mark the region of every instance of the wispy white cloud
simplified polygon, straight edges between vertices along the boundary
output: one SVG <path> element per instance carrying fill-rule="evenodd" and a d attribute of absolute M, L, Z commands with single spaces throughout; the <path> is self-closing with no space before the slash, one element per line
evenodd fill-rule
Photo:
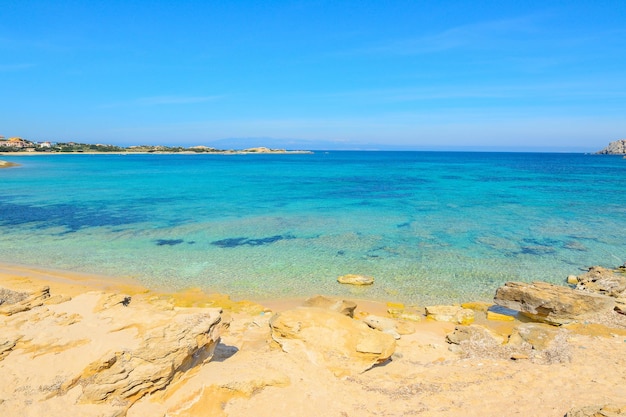
<path fill-rule="evenodd" d="M 504 39 L 515 34 L 527 34 L 537 32 L 534 16 L 481 22 L 453 27 L 440 32 L 413 38 L 396 40 L 367 47 L 352 52 L 356 54 L 378 54 L 401 55 L 412 55 L 430 53 L 454 49 L 471 47 L 482 48 L 500 43 Z"/>
<path fill-rule="evenodd" d="M 537 83 L 466 85 L 456 85 L 371 89 L 356 90 L 314 95 L 317 99 L 330 100 L 384 103 L 474 99 L 524 99 L 542 97 L 549 100 L 569 98 L 626 98 L 626 82 L 617 82 L 610 77 L 605 81 L 595 79 Z"/>
<path fill-rule="evenodd" d="M 148 106 L 152 106 L 162 104 L 184 104 L 203 103 L 209 101 L 214 101 L 223 97 L 221 96 L 158 96 L 154 97 L 145 97 L 137 99 L 136 102 L 138 104 Z"/>
<path fill-rule="evenodd" d="M 194 104 L 215 101 L 224 98 L 224 95 L 195 96 L 177 96 L 165 95 L 161 96 L 143 97 L 126 101 L 106 104 L 105 104 L 100 107 L 107 108 L 137 106 L 148 106 L 171 105 L 177 105 Z"/>
<path fill-rule="evenodd" d="M 31 68 L 35 66 L 34 64 L 0 64 L 0 72 L 9 72 L 26 70 Z"/>

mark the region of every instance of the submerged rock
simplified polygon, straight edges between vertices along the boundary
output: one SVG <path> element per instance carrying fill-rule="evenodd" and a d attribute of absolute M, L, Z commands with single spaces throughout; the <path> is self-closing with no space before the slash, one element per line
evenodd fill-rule
<path fill-rule="evenodd" d="M 372 277 L 354 274 L 347 274 L 337 278 L 337 281 L 342 284 L 359 285 L 359 286 L 370 285 L 374 284 L 374 278 Z"/>
<path fill-rule="evenodd" d="M 615 300 L 608 296 L 581 291 L 542 282 L 527 283 L 515 282 L 508 282 L 503 286 L 499 287 L 493 300 L 498 305 L 519 311 L 526 316 L 534 320 L 556 325 L 560 325 L 580 321 L 592 314 L 610 311 L 615 307 Z"/>
<path fill-rule="evenodd" d="M 369 369 L 374 365 L 388 360 L 395 351 L 395 340 L 391 335 L 371 329 L 364 323 L 350 318 L 342 314 L 333 311 L 307 307 L 300 307 L 274 315 L 270 321 L 271 333 L 272 340 L 284 351 L 288 353 L 298 355 L 315 364 L 325 366 L 337 376 L 341 376 L 360 373 Z"/>

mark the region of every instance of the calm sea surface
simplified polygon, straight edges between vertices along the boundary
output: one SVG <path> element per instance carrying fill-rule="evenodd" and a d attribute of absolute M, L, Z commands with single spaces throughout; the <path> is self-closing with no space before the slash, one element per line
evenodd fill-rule
<path fill-rule="evenodd" d="M 110 275 L 135 277 L 149 287 L 175 289 L 195 287 L 256 299 L 325 294 L 420 303 L 490 300 L 498 286 L 509 280 L 563 282 L 568 274 L 580 274 L 580 268 L 597 264 L 614 267 L 626 261 L 626 161 L 620 157 L 571 154 L 502 153 L 374 152 L 317 152 L 311 155 L 64 155 L 17 157 L 4 154 L 1 159 L 21 163 L 21 167 L 0 170 L 0 261 Z M 336 277 L 349 273 L 372 275 L 377 281 L 371 288 L 353 288 L 337 284 Z"/>

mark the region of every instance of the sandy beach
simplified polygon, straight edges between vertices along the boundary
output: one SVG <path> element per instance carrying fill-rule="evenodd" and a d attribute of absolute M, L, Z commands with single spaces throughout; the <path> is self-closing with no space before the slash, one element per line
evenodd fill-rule
<path fill-rule="evenodd" d="M 0 345 L 1 388 L 0 409 L 1 415 L 162 416 L 398 416 L 563 416 L 575 407 L 606 407 L 617 415 L 626 412 L 626 317 L 614 312 L 562 327 L 532 323 L 520 316 L 488 320 L 485 304 L 465 304 L 473 309 L 473 324 L 462 326 L 457 319 L 425 318 L 422 311 L 408 311 L 391 299 L 389 304 L 343 300 L 317 301 L 315 306 L 299 307 L 305 300 L 276 300 L 265 305 L 192 290 L 171 294 L 156 293 L 129 281 L 14 265 L 0 265 L 2 339 Z M 518 350 L 508 348 L 518 326 L 539 326 L 532 347 L 520 344 Z M 449 343 L 458 328 L 485 329 L 498 343 L 476 338 L 457 344 Z M 380 324 L 378 330 L 364 325 L 373 319 Z"/>

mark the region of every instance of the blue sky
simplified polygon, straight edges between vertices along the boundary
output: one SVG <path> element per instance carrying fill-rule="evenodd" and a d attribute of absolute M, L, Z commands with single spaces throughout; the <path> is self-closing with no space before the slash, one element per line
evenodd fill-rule
<path fill-rule="evenodd" d="M 512 1 L 141 1 L 59 1 L 0 0 L 0 135 L 42 140 L 122 144 L 208 145 L 238 143 L 313 148 L 495 149 L 595 151 L 626 135 L 626 0 Z"/>

